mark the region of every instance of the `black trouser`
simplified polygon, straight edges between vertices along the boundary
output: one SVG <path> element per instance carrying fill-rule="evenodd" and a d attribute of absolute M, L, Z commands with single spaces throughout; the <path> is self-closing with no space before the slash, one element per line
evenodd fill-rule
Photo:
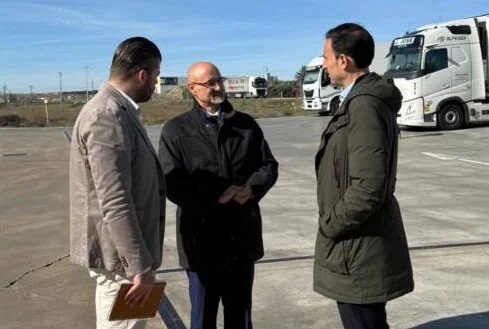
<path fill-rule="evenodd" d="M 385 309 L 386 303 L 362 304 L 353 304 L 337 302 L 338 307 L 343 326 L 346 329 L 389 329 L 386 316 L 386 311 Z"/>
<path fill-rule="evenodd" d="M 252 295 L 252 290 L 254 274 L 254 264 L 238 264 L 230 268 L 197 272 L 187 271 L 187 275 L 189 279 L 189 290 L 191 305 L 191 329 L 215 329 L 219 303 L 222 299 L 224 319 L 224 329 L 252 329 L 251 315 Z"/>

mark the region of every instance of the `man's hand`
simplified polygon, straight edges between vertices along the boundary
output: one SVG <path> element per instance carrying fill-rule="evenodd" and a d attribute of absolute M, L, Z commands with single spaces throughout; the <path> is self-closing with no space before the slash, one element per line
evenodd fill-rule
<path fill-rule="evenodd" d="M 231 185 L 223 192 L 219 199 L 219 203 L 225 204 L 226 203 L 233 199 L 238 191 L 239 190 L 243 188 L 241 186 Z"/>
<path fill-rule="evenodd" d="M 234 199 L 238 204 L 242 205 L 246 203 L 249 200 L 253 198 L 253 195 L 252 190 L 250 186 L 245 186 L 240 190 L 235 193 Z"/>
<path fill-rule="evenodd" d="M 248 186 L 242 186 L 232 185 L 226 189 L 220 197 L 219 200 L 220 203 L 227 203 L 232 200 L 236 201 L 238 204 L 242 205 L 246 203 L 249 199 L 253 198 L 252 189 Z"/>
<path fill-rule="evenodd" d="M 146 301 L 150 294 L 152 288 L 154 284 L 155 280 L 153 272 L 150 270 L 145 273 L 136 275 L 135 275 L 132 280 L 133 285 L 129 291 L 128 291 L 124 297 L 126 304 L 132 307 L 137 306 L 142 306 Z"/>

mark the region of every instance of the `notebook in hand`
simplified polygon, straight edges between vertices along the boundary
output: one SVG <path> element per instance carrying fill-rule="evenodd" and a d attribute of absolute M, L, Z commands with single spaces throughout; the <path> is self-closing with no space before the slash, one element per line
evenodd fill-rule
<path fill-rule="evenodd" d="M 124 297 L 132 286 L 132 283 L 122 283 L 113 302 L 109 316 L 109 321 L 133 319 L 151 318 L 155 316 L 166 284 L 166 282 L 155 282 L 149 297 L 142 306 L 135 306 L 131 307 L 125 304 Z"/>

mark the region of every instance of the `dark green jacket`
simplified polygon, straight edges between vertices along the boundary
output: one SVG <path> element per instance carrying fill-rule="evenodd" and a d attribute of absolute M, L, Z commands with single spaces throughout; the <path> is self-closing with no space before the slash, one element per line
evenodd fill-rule
<path fill-rule="evenodd" d="M 394 195 L 397 169 L 398 129 L 396 122 L 396 115 L 401 106 L 402 96 L 391 80 L 381 78 L 373 72 L 359 78 L 322 135 L 321 142 L 315 161 L 317 180 L 317 191 L 319 210 L 319 226 L 315 250 L 314 279 L 314 290 L 328 297 L 341 302 L 360 304 L 385 302 L 410 292 L 414 287 L 411 263 L 404 229 L 398 203 Z"/>

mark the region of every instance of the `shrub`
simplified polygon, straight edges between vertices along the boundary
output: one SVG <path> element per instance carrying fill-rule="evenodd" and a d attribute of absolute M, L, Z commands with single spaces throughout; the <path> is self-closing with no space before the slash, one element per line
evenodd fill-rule
<path fill-rule="evenodd" d="M 27 122 L 27 119 L 16 114 L 9 114 L 5 115 L 1 115 L 0 118 L 0 127 L 8 127 L 6 126 L 14 127 L 18 127 L 25 126 Z"/>

